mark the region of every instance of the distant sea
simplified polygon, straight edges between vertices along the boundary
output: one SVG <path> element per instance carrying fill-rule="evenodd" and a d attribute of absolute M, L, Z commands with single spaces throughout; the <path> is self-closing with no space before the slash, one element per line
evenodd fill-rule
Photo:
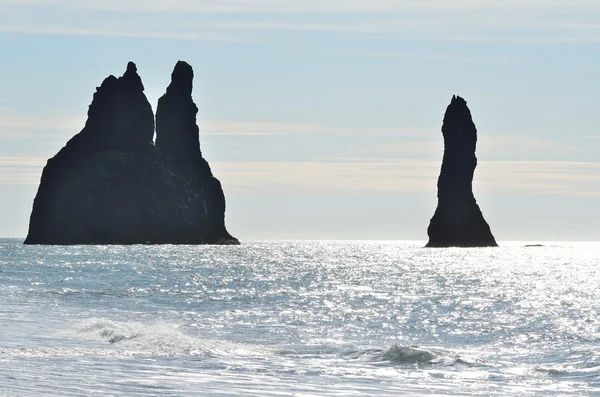
<path fill-rule="evenodd" d="M 447 395 L 464 396 L 600 396 L 600 243 L 547 243 L 542 247 L 525 247 L 523 242 L 504 243 L 500 248 L 468 249 L 425 249 L 422 242 L 336 241 L 252 241 L 236 246 L 22 246 L 22 240 L 0 239 L 0 396 L 389 396 Z"/>

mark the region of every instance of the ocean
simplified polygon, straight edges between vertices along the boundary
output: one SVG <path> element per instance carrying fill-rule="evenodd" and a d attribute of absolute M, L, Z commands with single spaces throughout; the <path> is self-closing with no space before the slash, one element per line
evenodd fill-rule
<path fill-rule="evenodd" d="M 424 242 L 362 241 L 251 241 L 235 246 L 25 246 L 17 239 L 0 239 L 0 396 L 409 396 L 432 395 L 475 396 L 600 396 L 600 243 L 551 243 L 532 247 L 515 241 L 498 248 L 457 249 L 424 249 Z"/>

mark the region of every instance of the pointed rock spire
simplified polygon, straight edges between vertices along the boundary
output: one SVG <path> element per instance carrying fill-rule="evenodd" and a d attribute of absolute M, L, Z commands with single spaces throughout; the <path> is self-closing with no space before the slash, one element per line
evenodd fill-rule
<path fill-rule="evenodd" d="M 224 239 L 235 240 L 226 230 L 224 221 L 225 213 L 225 197 L 220 182 L 213 176 L 209 164 L 203 157 L 200 149 L 199 130 L 196 118 L 198 109 L 191 96 L 192 92 L 194 72 L 191 66 L 183 61 L 178 61 L 171 75 L 171 82 L 163 96 L 159 99 L 156 114 L 156 146 L 159 151 L 171 159 L 172 163 L 189 182 L 191 187 L 198 195 L 202 194 L 207 199 L 200 207 L 191 209 L 197 213 L 197 222 L 208 225 L 204 228 L 210 230 L 211 234 L 205 237 L 208 242 L 214 242 Z"/>
<path fill-rule="evenodd" d="M 178 61 L 171 75 L 171 83 L 167 89 L 167 93 L 169 90 L 173 91 L 178 91 L 180 95 L 185 96 L 191 97 L 192 93 L 193 85 L 193 81 L 194 75 L 192 67 L 187 63 L 183 61 Z"/>
<path fill-rule="evenodd" d="M 165 155 L 171 158 L 181 170 L 192 175 L 200 172 L 205 176 L 211 176 L 208 165 L 204 160 L 200 151 L 199 130 L 196 121 L 198 109 L 191 96 L 193 83 L 193 71 L 190 65 L 182 61 L 178 61 L 171 75 L 171 82 L 163 96 L 159 98 L 156 115 L 156 147 Z"/>
<path fill-rule="evenodd" d="M 130 90 L 134 90 L 144 92 L 144 87 L 141 78 L 137 72 L 137 67 L 134 63 L 130 61 L 127 65 L 126 71 L 121 78 L 120 78 L 123 82 Z"/>
<path fill-rule="evenodd" d="M 444 118 L 442 129 L 445 147 L 440 175 L 438 181 L 438 205 L 428 228 L 429 241 L 427 247 L 441 247 L 460 246 L 465 247 L 498 246 L 475 200 L 472 189 L 473 174 L 477 164 L 475 153 L 477 138 L 477 131 L 472 119 L 470 111 L 465 100 L 459 96 L 453 95 L 451 102 L 447 108 Z"/>

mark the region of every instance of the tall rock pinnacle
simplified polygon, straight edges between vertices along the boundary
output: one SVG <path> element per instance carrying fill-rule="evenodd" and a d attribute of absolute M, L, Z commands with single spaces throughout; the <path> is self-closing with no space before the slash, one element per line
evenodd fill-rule
<path fill-rule="evenodd" d="M 200 148 L 199 135 L 199 130 L 196 119 L 198 109 L 192 98 L 193 71 L 191 66 L 185 62 L 178 61 L 171 75 L 171 82 L 165 93 L 158 101 L 156 116 L 156 147 L 165 155 L 172 159 L 183 172 L 197 177 L 200 172 L 205 176 L 211 176 L 209 166 L 202 156 Z"/>
<path fill-rule="evenodd" d="M 472 119 L 470 111 L 465 100 L 458 96 L 453 96 L 451 102 L 446 111 L 443 123 L 442 130 L 445 145 L 442 165 L 438 181 L 438 205 L 428 228 L 429 241 L 427 247 L 473 247 L 498 246 L 477 204 L 472 191 L 472 183 L 477 161 L 475 154 L 477 138 L 477 131 Z"/>
<path fill-rule="evenodd" d="M 98 88 L 88 111 L 88 119 L 82 131 L 74 136 L 45 166 L 33 207 L 26 244 L 205 244 L 240 244 L 225 230 L 224 221 L 225 201 L 220 183 L 212 176 L 208 165 L 200 153 L 195 115 L 197 110 L 191 99 L 191 69 L 177 68 L 170 91 L 175 99 L 173 106 L 161 108 L 161 126 L 160 141 L 163 151 L 159 151 L 153 142 L 154 130 L 154 116 L 135 64 L 130 62 L 122 77 L 108 76 Z M 194 167 L 179 166 L 179 162 L 194 164 Z M 205 171 L 193 173 L 199 168 Z"/>
<path fill-rule="evenodd" d="M 221 184 L 212 174 L 209 164 L 203 157 L 200 149 L 199 130 L 196 119 L 198 109 L 192 98 L 193 79 L 194 75 L 192 67 L 184 61 L 178 61 L 171 75 L 171 82 L 163 96 L 159 99 L 156 115 L 156 147 L 163 154 L 171 159 L 173 164 L 185 178 L 191 182 L 190 187 L 193 191 L 206 197 L 201 207 L 191 209 L 196 221 L 212 232 L 203 236 L 209 242 L 218 242 L 223 239 L 229 240 L 233 239 L 226 230 L 224 221 L 225 213 L 225 198 Z"/>

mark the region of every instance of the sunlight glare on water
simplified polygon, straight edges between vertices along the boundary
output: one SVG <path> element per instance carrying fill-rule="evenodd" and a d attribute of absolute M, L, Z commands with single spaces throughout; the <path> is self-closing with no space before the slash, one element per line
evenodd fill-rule
<path fill-rule="evenodd" d="M 32 396 L 68 395 L 226 395 L 230 396 L 309 395 L 498 395 L 593 395 L 600 392 L 600 327 L 598 303 L 600 244 L 549 243 L 541 247 L 525 247 L 523 243 L 511 243 L 499 248 L 461 249 L 425 249 L 417 242 L 308 241 L 250 242 L 238 247 L 176 246 L 108 246 L 42 247 L 22 246 L 18 240 L 0 240 L 0 316 L 0 394 Z"/>

